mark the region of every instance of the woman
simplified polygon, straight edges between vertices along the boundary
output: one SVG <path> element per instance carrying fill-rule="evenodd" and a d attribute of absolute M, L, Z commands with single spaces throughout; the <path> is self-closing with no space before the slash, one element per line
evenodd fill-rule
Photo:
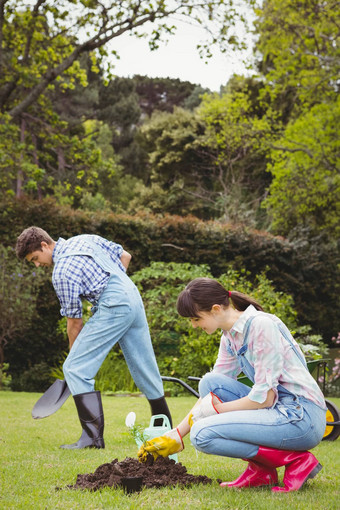
<path fill-rule="evenodd" d="M 218 329 L 223 329 L 218 357 L 213 370 L 202 378 L 199 385 L 200 399 L 180 424 L 165 435 L 147 442 L 137 454 L 142 462 L 150 452 L 155 458 L 179 452 L 184 448 L 182 437 L 190 432 L 190 439 L 196 449 L 205 453 L 243 459 L 249 462 L 245 471 L 236 481 L 220 483 L 222 487 L 255 487 L 273 484 L 272 492 L 288 492 L 300 489 L 307 480 L 314 477 L 323 468 L 313 454 L 307 451 L 317 445 L 322 439 L 326 424 L 326 405 L 321 391 L 307 369 L 303 354 L 287 328 L 278 317 L 264 312 L 258 303 L 242 293 L 228 291 L 218 282 L 209 278 L 198 278 L 190 282 L 178 297 L 177 310 L 181 316 L 189 317 L 194 328 L 200 327 L 208 334 L 212 334 Z M 235 379 L 241 371 L 254 383 L 251 389 Z M 277 467 L 285 465 L 284 487 L 278 487 Z"/>

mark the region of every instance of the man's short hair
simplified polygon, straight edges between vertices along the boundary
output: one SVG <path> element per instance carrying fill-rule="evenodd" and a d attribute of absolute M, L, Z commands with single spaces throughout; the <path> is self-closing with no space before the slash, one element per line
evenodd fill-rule
<path fill-rule="evenodd" d="M 24 259 L 28 254 L 38 250 L 42 251 L 41 242 L 45 242 L 50 245 L 54 242 L 50 236 L 46 231 L 39 227 L 31 226 L 22 232 L 17 239 L 16 246 L 16 254 L 19 259 Z"/>

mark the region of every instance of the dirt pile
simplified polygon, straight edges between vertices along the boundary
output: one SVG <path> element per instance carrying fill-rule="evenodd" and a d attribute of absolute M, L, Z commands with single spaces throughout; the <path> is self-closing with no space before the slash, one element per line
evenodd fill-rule
<path fill-rule="evenodd" d="M 128 477 L 143 477 L 142 486 L 149 488 L 158 488 L 168 486 L 189 486 L 195 484 L 211 484 L 212 480 L 206 476 L 202 475 L 193 475 L 189 474 L 184 466 L 171 459 L 159 457 L 154 463 L 141 464 L 137 459 L 127 457 L 119 463 L 117 458 L 110 463 L 106 463 L 99 466 L 94 473 L 84 474 L 78 474 L 75 485 L 69 485 L 68 488 L 77 489 L 85 489 L 93 491 L 106 487 L 111 487 L 116 488 L 122 486 L 122 479 Z"/>

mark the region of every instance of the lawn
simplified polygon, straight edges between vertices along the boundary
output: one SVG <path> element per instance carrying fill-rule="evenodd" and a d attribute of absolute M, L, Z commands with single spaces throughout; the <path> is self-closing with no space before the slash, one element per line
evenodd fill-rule
<path fill-rule="evenodd" d="M 40 394 L 0 392 L 0 510 L 27 510 L 84 509 L 88 510 L 111 509 L 214 509 L 218 508 L 237 510 L 245 509 L 274 510 L 304 509 L 331 510 L 340 509 L 340 441 L 329 442 L 324 441 L 313 451 L 324 467 L 317 477 L 309 482 L 301 491 L 287 494 L 274 494 L 267 488 L 240 490 L 220 488 L 215 479 L 231 480 L 237 477 L 247 465 L 241 460 L 198 454 L 191 445 L 189 439 L 185 439 L 185 450 L 179 454 L 179 460 L 187 469 L 189 473 L 206 475 L 215 480 L 211 486 L 196 486 L 185 488 L 145 489 L 140 493 L 126 497 L 121 489 L 105 489 L 94 493 L 67 489 L 67 485 L 74 484 L 78 473 L 91 473 L 100 465 L 116 458 L 120 461 L 128 457 L 136 457 L 137 448 L 125 425 L 125 418 L 128 412 L 135 411 L 137 415 L 137 423 L 147 426 L 150 418 L 148 401 L 143 397 L 102 397 L 106 421 L 105 432 L 106 449 L 102 450 L 85 450 L 71 451 L 59 449 L 59 444 L 76 441 L 80 434 L 80 427 L 72 398 L 55 414 L 42 420 L 32 420 L 30 411 Z M 196 400 L 193 396 L 167 399 L 175 422 L 179 421 Z M 279 468 L 279 477 L 282 481 L 283 468 Z M 335 402 L 340 408 L 340 399 L 329 399 Z"/>

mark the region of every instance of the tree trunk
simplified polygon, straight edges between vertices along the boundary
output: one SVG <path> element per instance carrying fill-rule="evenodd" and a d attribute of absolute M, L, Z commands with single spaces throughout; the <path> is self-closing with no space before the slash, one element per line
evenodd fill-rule
<path fill-rule="evenodd" d="M 24 175 L 21 167 L 18 168 L 17 177 L 16 196 L 17 198 L 21 198 L 23 193 L 22 192 L 22 188 L 24 177 Z M 25 136 L 25 130 L 26 124 L 24 118 L 21 119 L 20 136 L 20 142 L 24 144 Z M 23 160 L 23 154 L 20 159 Z"/>

